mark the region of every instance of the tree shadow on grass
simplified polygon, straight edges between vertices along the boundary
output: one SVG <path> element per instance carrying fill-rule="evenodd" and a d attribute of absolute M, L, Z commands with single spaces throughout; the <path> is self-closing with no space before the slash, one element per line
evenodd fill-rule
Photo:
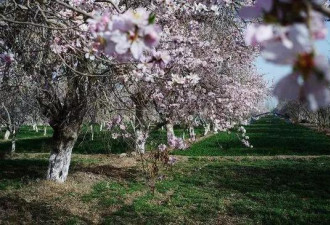
<path fill-rule="evenodd" d="M 106 138 L 104 134 L 95 135 L 95 139 L 92 141 L 88 135 L 84 136 L 80 135 L 73 149 L 73 153 L 84 154 L 110 154 L 108 153 L 119 154 L 125 152 L 130 148 L 130 143 L 126 142 L 124 139 L 120 138 L 116 139 Z M 51 151 L 52 137 L 33 137 L 28 139 L 18 139 L 16 143 L 16 153 L 47 153 Z M 5 142 L 0 142 L 0 149 L 9 153 L 11 149 L 11 141 L 7 141 Z"/>
<path fill-rule="evenodd" d="M 33 202 L 28 202 L 18 197 L 0 197 L 0 223 L 9 225 L 16 224 L 92 224 L 92 222 L 84 218 L 72 215 L 67 211 L 61 210 L 47 203 L 38 202 L 32 201 Z"/>
<path fill-rule="evenodd" d="M 104 175 L 110 178 L 121 179 L 119 180 L 123 179 L 129 181 L 136 181 L 140 176 L 141 178 L 141 171 L 140 171 L 135 168 L 119 168 L 107 165 L 101 165 L 103 166 L 99 166 L 75 168 L 74 171 L 84 172 L 91 173 L 99 175 Z"/>
<path fill-rule="evenodd" d="M 47 171 L 48 162 L 47 160 L 39 159 L 6 159 L 4 160 L 0 160 L 0 179 L 14 179 L 31 178 L 29 179 L 43 178 L 45 177 L 46 169 Z"/>
<path fill-rule="evenodd" d="M 7 159 L 3 160 L 0 160 L 0 180 L 14 180 L 24 184 L 32 180 L 39 179 L 45 179 L 46 172 L 48 167 L 48 160 L 44 159 Z M 111 178 L 122 179 L 129 181 L 134 181 L 138 179 L 141 175 L 141 171 L 136 168 L 119 168 L 108 165 L 96 166 L 83 166 L 78 162 L 72 161 L 71 163 L 69 175 L 75 172 L 80 172 L 91 173 L 99 175 L 103 175 Z M 4 189 L 5 187 L 1 188 L 0 184 L 0 189 Z"/>

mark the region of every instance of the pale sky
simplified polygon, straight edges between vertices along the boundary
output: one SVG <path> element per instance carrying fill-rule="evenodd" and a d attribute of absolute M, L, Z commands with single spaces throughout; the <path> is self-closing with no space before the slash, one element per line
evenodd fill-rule
<path fill-rule="evenodd" d="M 290 67 L 286 66 L 281 66 L 275 65 L 271 63 L 266 62 L 262 57 L 258 57 L 255 62 L 259 73 L 263 75 L 269 86 L 276 83 L 277 81 L 289 73 L 290 73 L 291 69 Z M 318 52 L 330 58 L 330 21 L 329 23 L 328 21 L 327 26 L 329 32 L 326 40 L 318 41 L 317 40 L 316 45 Z M 276 98 L 272 98 L 267 104 L 271 105 L 275 107 L 277 105 L 277 101 Z"/>

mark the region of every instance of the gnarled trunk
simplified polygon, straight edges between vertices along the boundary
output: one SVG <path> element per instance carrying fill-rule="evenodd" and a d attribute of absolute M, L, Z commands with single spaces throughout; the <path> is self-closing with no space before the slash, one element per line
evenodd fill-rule
<path fill-rule="evenodd" d="M 57 182 L 62 183 L 67 179 L 71 158 L 72 150 L 76 141 L 78 137 L 79 125 L 68 125 L 63 128 L 59 128 L 55 127 L 53 137 L 53 146 L 50 157 L 49 161 L 49 165 L 47 173 L 47 179 Z"/>

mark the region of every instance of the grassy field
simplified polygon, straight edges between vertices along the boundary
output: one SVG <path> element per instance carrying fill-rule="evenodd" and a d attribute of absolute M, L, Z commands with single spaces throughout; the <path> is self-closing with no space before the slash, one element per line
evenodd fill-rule
<path fill-rule="evenodd" d="M 324 134 L 313 132 L 310 129 L 300 125 L 294 125 L 276 117 L 264 117 L 252 125 L 246 126 L 247 134 L 250 138 L 250 142 L 253 146 L 253 148 L 245 148 L 236 136 L 235 132 L 227 133 L 220 133 L 193 145 L 190 149 L 183 151 L 177 151 L 174 153 L 178 155 L 195 156 L 232 156 L 249 155 L 253 156 L 258 155 L 330 155 L 330 138 Z"/>
<path fill-rule="evenodd" d="M 116 139 L 111 139 L 111 133 L 104 129 L 101 133 L 98 125 L 94 125 L 94 140 L 91 140 L 91 134 L 89 126 L 84 126 L 81 131 L 73 152 L 79 154 L 117 154 L 126 152 L 131 150 L 132 144 L 120 138 Z M 51 127 L 47 127 L 47 135 L 43 136 L 43 127 L 39 127 L 39 132 L 32 131 L 32 126 L 25 126 L 21 127 L 17 136 L 16 153 L 39 153 L 41 152 L 46 153 L 50 152 L 51 137 L 53 132 Z M 151 133 L 148 139 L 147 149 L 155 149 L 159 144 L 167 142 L 166 137 L 166 130 L 159 130 Z M 11 147 L 11 141 L 4 141 L 0 139 L 0 151 L 10 151 Z M 183 129 L 177 128 L 175 131 L 176 135 L 180 136 L 185 132 Z M 203 131 L 200 127 L 195 130 L 198 136 L 201 136 Z M 0 137 L 4 137 L 4 130 L 0 133 Z"/>
<path fill-rule="evenodd" d="M 246 149 L 234 138 L 233 134 L 218 134 L 193 145 L 189 150 L 176 151 L 178 161 L 170 170 L 162 171 L 154 196 L 150 191 L 143 176 L 138 158 L 130 157 L 121 158 L 116 155 L 100 154 L 74 154 L 68 181 L 64 184 L 55 184 L 43 180 L 48 158 L 48 153 L 24 152 L 14 155 L 12 159 L 0 160 L 0 224 L 63 224 L 330 224 L 330 159 L 328 155 L 330 138 L 300 126 L 293 125 L 272 117 L 267 117 L 246 128 L 255 149 Z"/>

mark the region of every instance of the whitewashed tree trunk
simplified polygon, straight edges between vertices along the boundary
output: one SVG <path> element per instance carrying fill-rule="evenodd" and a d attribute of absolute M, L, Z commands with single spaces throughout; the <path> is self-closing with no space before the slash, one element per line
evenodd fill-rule
<path fill-rule="evenodd" d="M 36 123 L 33 124 L 33 129 L 35 132 L 39 132 L 39 131 L 38 127 Z"/>
<path fill-rule="evenodd" d="M 8 130 L 7 129 L 4 136 L 4 140 L 8 140 L 10 135 L 10 131 Z"/>
<path fill-rule="evenodd" d="M 92 123 L 90 126 L 91 134 L 91 139 L 93 142 L 94 138 L 94 131 Z"/>
<path fill-rule="evenodd" d="M 136 129 L 135 132 L 136 141 L 135 145 L 135 149 L 137 153 L 143 154 L 145 153 L 145 149 L 146 141 L 148 136 L 147 132 L 146 132 L 141 129 Z"/>
<path fill-rule="evenodd" d="M 43 135 L 46 136 L 47 136 L 47 126 L 44 126 L 44 131 Z"/>
<path fill-rule="evenodd" d="M 49 165 L 47 173 L 47 179 L 60 183 L 65 182 L 67 178 L 71 159 L 72 150 L 76 141 L 78 137 L 78 127 L 74 128 L 67 128 L 64 130 L 58 130 L 54 129 L 53 142 L 53 148 L 50 157 L 49 161 Z"/>
<path fill-rule="evenodd" d="M 193 126 L 190 126 L 189 129 L 189 136 L 192 141 L 195 141 L 196 137 L 195 131 Z"/>
<path fill-rule="evenodd" d="M 168 141 L 176 137 L 174 131 L 174 127 L 172 123 L 167 123 L 166 126 L 167 135 L 167 139 Z"/>
<path fill-rule="evenodd" d="M 104 131 L 103 130 L 103 123 L 101 123 L 100 126 L 100 132 Z"/>
<path fill-rule="evenodd" d="M 209 133 L 210 129 L 210 125 L 208 122 L 204 127 L 204 136 L 205 136 Z"/>
<path fill-rule="evenodd" d="M 11 142 L 12 142 L 11 154 L 15 153 L 16 149 L 16 132 L 17 131 L 13 130 Z"/>
<path fill-rule="evenodd" d="M 213 126 L 213 133 L 216 134 L 218 133 L 218 128 L 217 124 L 214 123 Z"/>
<path fill-rule="evenodd" d="M 16 149 L 16 139 L 12 139 L 12 143 L 11 154 L 15 153 Z"/>
<path fill-rule="evenodd" d="M 47 174 L 47 179 L 50 180 L 61 183 L 65 182 L 67 178 L 71 159 L 71 155 L 73 147 L 73 145 L 63 143 L 62 147 L 59 152 L 52 152 L 49 161 L 49 166 Z"/>

